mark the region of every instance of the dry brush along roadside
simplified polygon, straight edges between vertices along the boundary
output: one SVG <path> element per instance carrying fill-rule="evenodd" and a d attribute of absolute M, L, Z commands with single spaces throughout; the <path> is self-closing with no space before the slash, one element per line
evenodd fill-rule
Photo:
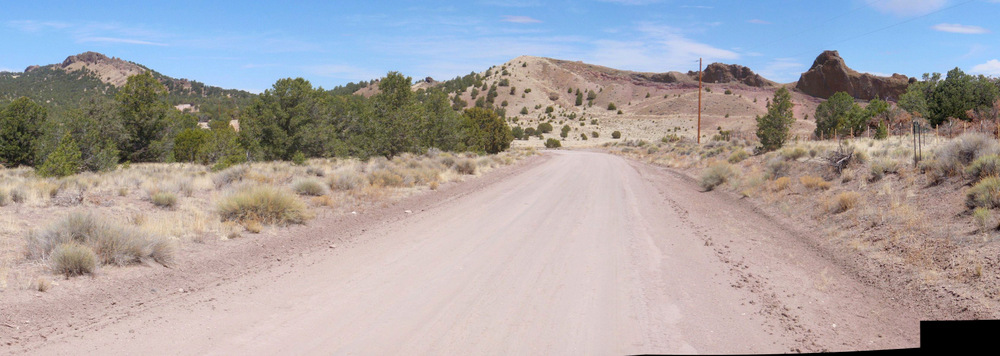
<path fill-rule="evenodd" d="M 628 141 L 604 147 L 609 151 L 643 161 L 671 168 L 696 180 L 706 192 L 712 190 L 737 196 L 754 204 L 763 211 L 815 232 L 809 242 L 827 251 L 861 279 L 896 292 L 924 310 L 928 317 L 944 319 L 997 318 L 1000 312 L 1000 219 L 996 210 L 1000 205 L 1000 147 L 994 138 L 978 134 L 969 134 L 953 138 L 930 138 L 924 148 L 924 161 L 913 165 L 911 141 L 902 135 L 884 140 L 856 139 L 847 141 L 793 142 L 780 150 L 752 156 L 752 143 L 739 140 L 709 142 L 700 146 L 686 139 L 667 137 L 658 142 Z"/>
<path fill-rule="evenodd" d="M 138 264 L 172 267 L 178 260 L 177 255 L 210 241 L 224 241 L 261 233 L 274 235 L 291 225 L 306 224 L 317 216 L 353 214 L 473 176 L 477 176 L 501 166 L 509 165 L 535 153 L 530 149 L 485 156 L 432 151 L 424 155 L 403 155 L 392 160 L 374 158 L 367 161 L 352 159 L 312 159 L 299 166 L 288 162 L 251 163 L 212 173 L 206 166 L 190 164 L 136 164 L 105 173 L 85 173 L 58 179 L 37 177 L 31 168 L 0 169 L 0 295 L 29 291 L 44 292 L 59 286 L 59 279 L 82 275 L 100 274 L 109 268 Z"/>

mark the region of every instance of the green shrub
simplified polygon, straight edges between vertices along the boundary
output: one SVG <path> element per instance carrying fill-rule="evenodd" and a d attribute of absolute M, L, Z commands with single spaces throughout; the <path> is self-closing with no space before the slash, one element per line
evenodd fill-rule
<path fill-rule="evenodd" d="M 536 131 L 543 134 L 551 132 L 553 129 L 553 125 L 552 127 L 551 123 L 546 122 L 544 123 L 540 123 L 537 127 Z"/>
<path fill-rule="evenodd" d="M 546 148 L 557 148 L 561 147 L 561 141 L 553 138 L 548 138 L 544 144 Z"/>
<path fill-rule="evenodd" d="M 553 113 L 554 111 L 554 107 L 552 106 L 547 106 L 545 110 L 545 113 Z"/>
<path fill-rule="evenodd" d="M 582 140 L 588 140 L 588 136 L 584 133 L 581 133 L 580 135 Z"/>
<path fill-rule="evenodd" d="M 199 151 L 202 147 L 209 139 L 211 135 L 207 130 L 199 128 L 189 128 L 178 133 L 174 139 L 173 151 L 175 160 L 179 162 L 194 162 L 197 158 Z"/>
<path fill-rule="evenodd" d="M 50 256 L 51 266 L 54 272 L 68 276 L 74 276 L 94 273 L 97 265 L 97 256 L 91 248 L 74 242 L 60 244 L 55 247 Z"/>
<path fill-rule="evenodd" d="M 266 224 L 272 224 L 285 225 L 294 223 L 299 224 L 304 223 L 308 218 L 305 204 L 289 191 L 271 186 L 251 185 L 240 189 L 224 197 L 218 205 L 217 209 L 222 220 L 244 223 L 250 221 L 255 221 Z"/>
<path fill-rule="evenodd" d="M 993 221 L 992 214 L 990 209 L 983 207 L 978 207 L 973 210 L 972 216 L 975 223 L 979 231 L 987 231 L 995 228 L 995 223 L 991 222 Z"/>
<path fill-rule="evenodd" d="M 887 138 L 888 136 L 888 130 L 887 125 L 883 122 L 876 127 L 876 130 L 874 135 L 874 139 L 879 140 L 883 140 Z"/>
<path fill-rule="evenodd" d="M 298 194 L 302 195 L 315 196 L 321 196 L 325 194 L 326 190 L 322 183 L 317 180 L 313 179 L 302 179 L 293 183 L 292 187 L 294 191 Z"/>
<path fill-rule="evenodd" d="M 725 95 L 731 95 L 732 93 L 733 92 L 729 89 L 726 89 L 724 92 Z"/>
<path fill-rule="evenodd" d="M 612 138 L 615 139 L 620 139 L 621 137 L 621 132 L 616 130 L 612 132 Z"/>
<path fill-rule="evenodd" d="M 745 150 L 741 148 L 739 148 L 732 152 L 732 153 L 728 158 L 728 162 L 733 164 L 741 162 L 749 157 L 749 153 Z"/>
<path fill-rule="evenodd" d="M 599 136 L 599 132 L 595 131 L 592 131 L 591 136 L 593 138 L 598 138 Z"/>
<path fill-rule="evenodd" d="M 757 129 L 756 134 L 761 143 L 760 150 L 764 152 L 776 150 L 782 147 L 788 138 L 791 125 L 795 122 L 792 109 L 793 105 L 790 94 L 786 88 L 782 87 L 775 92 L 773 100 L 767 104 L 767 112 L 765 115 L 756 117 Z"/>
<path fill-rule="evenodd" d="M 988 176 L 1000 176 L 1000 155 L 994 154 L 982 156 L 973 161 L 965 170 L 966 175 L 971 176 L 973 181 L 977 181 Z"/>
<path fill-rule="evenodd" d="M 157 191 L 150 196 L 150 199 L 153 204 L 158 207 L 171 209 L 175 206 L 177 201 L 177 197 L 175 193 L 163 191 Z"/>
<path fill-rule="evenodd" d="M 607 110 L 612 111 L 617 110 L 617 109 L 616 105 L 612 102 L 609 102 L 607 109 Z"/>
<path fill-rule="evenodd" d="M 732 166 L 726 163 L 716 163 L 705 169 L 702 173 L 699 180 L 699 185 L 706 191 L 711 191 L 716 187 L 726 182 L 736 174 Z"/>
<path fill-rule="evenodd" d="M 970 208 L 982 207 L 989 208 L 995 208 L 1000 207 L 1000 177 L 994 176 L 990 176 L 982 179 L 967 191 L 967 198 L 966 205 Z"/>
<path fill-rule="evenodd" d="M 82 154 L 73 138 L 67 133 L 61 140 L 56 150 L 49 154 L 37 171 L 38 175 L 44 177 L 63 177 L 75 174 L 79 172 L 82 166 L 82 162 L 81 158 Z"/>
<path fill-rule="evenodd" d="M 459 173 L 465 175 L 475 175 L 477 168 L 477 163 L 472 159 L 466 158 L 455 162 L 454 170 Z"/>
<path fill-rule="evenodd" d="M 305 164 L 306 159 L 305 154 L 299 151 L 295 153 L 292 157 L 292 163 L 295 165 L 301 166 Z"/>

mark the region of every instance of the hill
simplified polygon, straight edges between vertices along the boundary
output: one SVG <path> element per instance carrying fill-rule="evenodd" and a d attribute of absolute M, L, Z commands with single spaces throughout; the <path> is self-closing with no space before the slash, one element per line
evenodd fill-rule
<path fill-rule="evenodd" d="M 592 145 L 610 141 L 612 131 L 620 131 L 623 139 L 657 140 L 669 134 L 694 137 L 697 131 L 698 73 L 693 71 L 684 73 L 674 71 L 661 73 L 627 71 L 575 61 L 529 56 L 521 56 L 483 71 L 444 81 L 427 78 L 414 83 L 413 88 L 418 91 L 436 88 L 448 92 L 456 108 L 484 105 L 494 105 L 505 109 L 513 126 L 534 127 L 543 122 L 551 122 L 556 130 L 544 136 L 559 138 L 561 126 L 569 126 L 570 130 L 562 145 Z M 733 64 L 711 63 L 705 69 L 703 77 L 705 90 L 702 94 L 702 135 L 709 139 L 720 130 L 737 131 L 749 135 L 754 129 L 756 116 L 766 112 L 766 102 L 781 85 L 762 77 L 746 67 Z M 812 114 L 821 100 L 793 91 L 796 117 Z M 814 123 L 799 119 L 795 127 L 795 133 L 806 135 L 814 129 Z M 355 94 L 370 96 L 377 92 L 378 80 L 359 90 Z M 516 144 L 539 145 L 533 138 L 526 142 L 517 140 Z M 589 136 L 585 141 L 580 134 Z"/>
<path fill-rule="evenodd" d="M 821 98 L 828 98 L 836 92 L 846 92 L 856 99 L 869 100 L 877 98 L 895 100 L 906 91 L 909 84 L 916 80 L 900 74 L 894 74 L 888 77 L 874 75 L 867 73 L 860 73 L 848 67 L 837 51 L 825 51 L 818 56 L 809 70 L 803 73 L 796 84 L 796 88 L 806 94 Z"/>
<path fill-rule="evenodd" d="M 28 66 L 23 72 L 0 72 L 0 103 L 8 102 L 22 96 L 28 97 L 39 103 L 43 103 L 53 111 L 58 112 L 75 107 L 92 97 L 113 97 L 119 87 L 123 86 L 129 76 L 148 71 L 169 89 L 168 100 L 175 106 L 197 113 L 207 113 L 200 116 L 214 115 L 219 116 L 230 115 L 248 102 L 255 94 L 239 90 L 225 89 L 186 79 L 178 79 L 170 77 L 136 63 L 94 52 L 86 52 L 68 57 L 58 64 Z"/>

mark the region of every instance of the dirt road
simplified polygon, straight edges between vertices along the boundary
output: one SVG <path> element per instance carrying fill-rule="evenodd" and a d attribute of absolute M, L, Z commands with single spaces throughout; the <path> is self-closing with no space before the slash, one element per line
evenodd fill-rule
<path fill-rule="evenodd" d="M 695 184 L 668 171 L 605 154 L 588 152 L 555 152 L 518 169 L 516 173 L 456 196 L 444 196 L 426 205 L 393 207 L 395 218 L 366 225 L 347 243 L 301 250 L 256 270 L 221 273 L 216 283 L 110 312 L 116 316 L 70 328 L 54 323 L 55 332 L 45 340 L 23 344 L 24 350 L 40 354 L 547 354 L 746 353 L 918 347 L 918 315 L 887 292 L 866 284 L 810 244 L 808 239 L 723 193 L 699 193 Z M 320 218 L 303 231 L 314 240 L 338 241 L 338 227 Z"/>

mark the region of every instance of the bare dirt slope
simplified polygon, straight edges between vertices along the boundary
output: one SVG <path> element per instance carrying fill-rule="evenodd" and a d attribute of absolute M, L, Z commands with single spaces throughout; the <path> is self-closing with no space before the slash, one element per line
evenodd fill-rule
<path fill-rule="evenodd" d="M 599 152 L 555 152 L 515 169 L 506 179 L 494 179 L 466 190 L 444 191 L 432 199 L 408 200 L 361 225 L 330 219 L 293 232 L 289 245 L 245 257 L 271 256 L 265 268 L 183 271 L 202 283 L 188 290 L 153 299 L 137 295 L 144 302 L 92 303 L 82 309 L 106 309 L 105 315 L 87 320 L 48 320 L 45 339 L 31 336 L 5 351 L 25 351 L 35 354 L 136 354 L 143 353 L 206 354 L 465 354 L 469 353 L 528 354 L 745 353 L 915 347 L 918 341 L 918 312 L 879 289 L 860 282 L 808 243 L 801 233 L 786 228 L 725 194 L 698 192 L 693 183 L 665 170 Z M 244 260 L 235 260 L 232 266 L 248 267 Z M 11 329 L 0 326 L 0 339 Z M 73 315 L 93 315 L 78 309 Z M 6 324 L 24 326 L 14 319 Z"/>

